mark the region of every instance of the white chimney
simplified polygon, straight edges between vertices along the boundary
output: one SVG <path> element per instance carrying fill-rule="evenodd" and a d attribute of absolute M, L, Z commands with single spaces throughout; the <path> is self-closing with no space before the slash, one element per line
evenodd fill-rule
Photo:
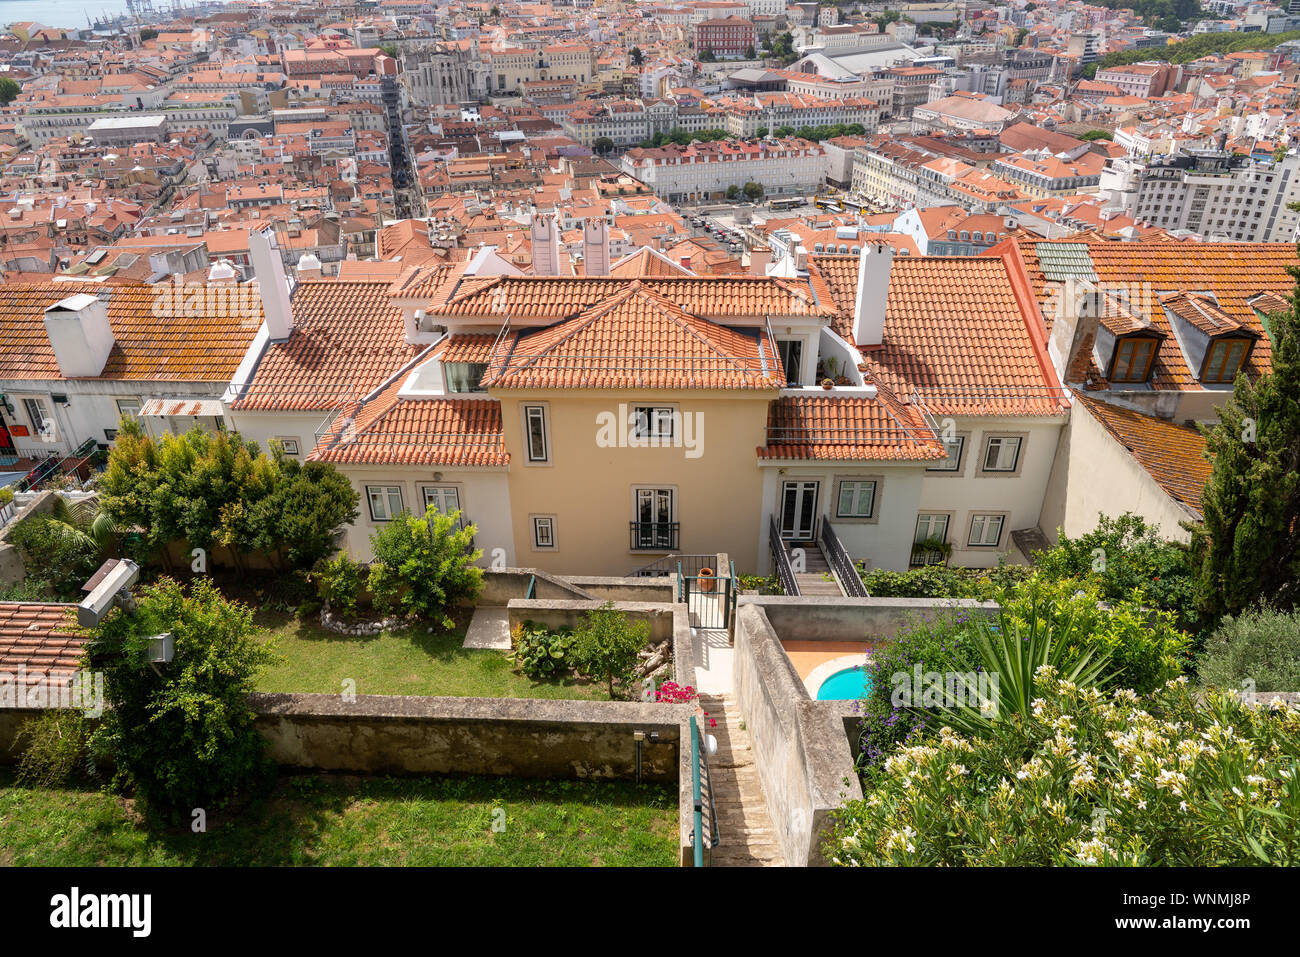
<path fill-rule="evenodd" d="M 238 278 L 238 274 L 234 267 L 228 260 L 222 259 L 212 264 L 208 273 L 208 281 L 214 283 L 230 283 L 235 282 Z"/>
<path fill-rule="evenodd" d="M 530 228 L 533 259 L 533 273 L 537 275 L 554 276 L 560 274 L 560 239 L 558 225 L 552 217 L 542 216 L 534 216 Z"/>
<path fill-rule="evenodd" d="M 865 244 L 860 255 L 853 325 L 854 343 L 859 346 L 878 346 L 882 344 L 887 300 L 894 249 L 886 244 Z"/>
<path fill-rule="evenodd" d="M 770 247 L 764 247 L 751 250 L 750 255 L 750 273 L 759 276 L 765 276 L 767 267 L 771 260 L 772 254 Z"/>
<path fill-rule="evenodd" d="M 280 252 L 275 244 L 272 230 L 250 231 L 249 240 L 250 258 L 258 285 L 266 324 L 271 341 L 282 341 L 288 338 L 294 324 L 290 299 L 288 282 Z"/>
<path fill-rule="evenodd" d="M 608 276 L 610 268 L 610 252 L 608 226 L 603 218 L 592 217 L 583 221 L 583 258 L 585 275 L 594 276 Z"/>
<path fill-rule="evenodd" d="M 44 310 L 44 325 L 61 374 L 65 378 L 92 377 L 100 375 L 115 341 L 108 317 L 107 303 L 90 294 L 80 293 L 56 303 Z"/>
<path fill-rule="evenodd" d="M 307 252 L 302 254 L 297 264 L 296 269 L 297 274 L 300 279 L 309 278 L 320 278 L 322 275 L 322 263 L 314 254 Z"/>

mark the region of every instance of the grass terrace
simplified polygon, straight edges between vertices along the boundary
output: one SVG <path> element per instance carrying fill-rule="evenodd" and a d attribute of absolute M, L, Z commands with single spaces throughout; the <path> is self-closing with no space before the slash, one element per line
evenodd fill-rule
<path fill-rule="evenodd" d="M 86 786 L 34 788 L 15 783 L 11 769 L 0 769 L 0 866 L 387 865 L 469 866 L 669 866 L 677 865 L 678 796 L 675 787 L 612 782 L 543 781 L 502 778 L 371 778 L 317 775 L 282 777 L 269 794 L 231 811 L 209 813 L 207 833 L 193 834 L 188 827 L 156 828 L 140 820 L 130 800 Z M 504 810 L 504 829 L 493 828 L 496 809 Z"/>
<path fill-rule="evenodd" d="M 468 616 L 453 631 L 429 633 L 427 626 L 401 631 L 386 631 L 374 637 L 345 636 L 324 629 L 313 619 L 303 620 L 287 612 L 262 608 L 255 621 L 265 629 L 264 640 L 271 642 L 281 661 L 264 669 L 257 680 L 257 691 L 338 694 L 347 678 L 355 681 L 355 693 L 365 695 L 392 695 L 608 700 L 604 685 L 571 677 L 534 681 L 517 670 L 507 651 L 462 648 Z"/>

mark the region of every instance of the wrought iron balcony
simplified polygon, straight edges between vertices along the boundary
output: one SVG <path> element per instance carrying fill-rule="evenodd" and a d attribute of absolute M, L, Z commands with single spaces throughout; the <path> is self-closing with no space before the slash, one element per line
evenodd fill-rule
<path fill-rule="evenodd" d="M 634 550 L 657 551 L 673 551 L 679 547 L 680 522 L 630 522 L 630 548 Z"/>

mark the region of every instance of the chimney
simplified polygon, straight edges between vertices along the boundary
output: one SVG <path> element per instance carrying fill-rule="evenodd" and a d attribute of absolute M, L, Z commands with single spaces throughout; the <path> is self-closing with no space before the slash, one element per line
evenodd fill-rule
<path fill-rule="evenodd" d="M 751 250 L 750 255 L 750 273 L 759 276 L 765 276 L 767 267 L 771 260 L 772 254 L 770 247 L 764 247 Z"/>
<path fill-rule="evenodd" d="M 100 375 L 115 341 L 108 317 L 107 303 L 93 295 L 81 293 L 62 300 L 45 309 L 43 318 L 45 327 L 60 373 L 64 378 L 93 377 Z"/>
<path fill-rule="evenodd" d="M 533 273 L 537 275 L 552 276 L 559 275 L 560 245 L 559 228 L 553 217 L 535 215 L 530 226 L 533 260 Z"/>
<path fill-rule="evenodd" d="M 1082 384 L 1086 376 L 1087 359 L 1095 342 L 1104 296 L 1092 283 L 1085 280 L 1069 280 L 1062 287 L 1056 301 L 1056 312 L 1048 345 L 1048 353 L 1061 384 Z"/>
<path fill-rule="evenodd" d="M 584 273 L 590 276 L 608 276 L 610 268 L 610 252 L 608 226 L 604 218 L 592 217 L 583 221 L 583 251 Z"/>
<path fill-rule="evenodd" d="M 322 263 L 314 254 L 307 252 L 302 255 L 299 260 L 296 267 L 296 272 L 299 279 L 312 278 L 320 278 L 322 275 Z"/>
<path fill-rule="evenodd" d="M 858 276 L 853 324 L 853 335 L 855 344 L 861 347 L 881 346 L 882 342 L 890 277 L 894 252 L 893 248 L 885 244 L 869 244 L 864 245 L 859 259 Z"/>
<path fill-rule="evenodd" d="M 258 285 L 266 324 L 271 341 L 283 341 L 288 339 L 294 324 L 287 279 L 281 254 L 275 243 L 272 229 L 249 232 L 250 258 Z"/>

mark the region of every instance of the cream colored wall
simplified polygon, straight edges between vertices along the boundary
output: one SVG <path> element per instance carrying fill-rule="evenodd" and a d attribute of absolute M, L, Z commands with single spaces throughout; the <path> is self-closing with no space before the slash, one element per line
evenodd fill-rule
<path fill-rule="evenodd" d="M 505 470 L 482 470 L 429 467 L 344 466 L 338 468 L 350 481 L 360 497 L 359 514 L 356 523 L 347 529 L 344 548 L 355 560 L 366 561 L 372 560 L 371 535 L 386 523 L 371 518 L 366 486 L 398 486 L 402 488 L 403 503 L 408 512 L 420 515 L 424 512 L 421 485 L 456 486 L 463 516 L 477 527 L 475 545 L 485 552 L 477 564 L 488 568 L 493 562 L 495 549 L 503 550 L 496 557 L 505 568 L 516 565 L 511 523 L 511 507 Z M 434 480 L 434 473 L 440 473 L 441 479 Z"/>
<path fill-rule="evenodd" d="M 629 523 L 634 520 L 634 487 L 670 487 L 676 489 L 676 520 L 681 526 L 679 554 L 728 553 L 740 571 L 754 568 L 757 558 L 753 519 L 762 509 L 762 481 L 756 463 L 756 448 L 764 443 L 768 405 L 777 392 L 730 393 L 694 391 L 524 392 L 491 390 L 501 400 L 505 445 L 512 459 L 508 478 L 515 553 L 518 564 L 566 574 L 622 575 L 667 553 L 629 549 Z M 702 415 L 697 457 L 683 447 L 643 448 L 598 446 L 598 414 L 617 414 L 621 405 L 676 405 L 681 412 Z M 550 465 L 528 465 L 524 439 L 521 405 L 546 404 L 550 441 Z M 531 516 L 554 515 L 556 549 L 539 551 L 533 548 Z"/>
<path fill-rule="evenodd" d="M 1158 527 L 1163 538 L 1187 542 L 1191 536 L 1179 526 L 1180 521 L 1193 518 L 1190 511 L 1170 497 L 1129 453 L 1080 403 L 1075 403 L 1057 452 L 1042 509 L 1041 529 L 1050 541 L 1057 542 L 1061 528 L 1069 537 L 1077 537 L 1095 529 L 1100 513 L 1112 518 L 1131 511 Z"/>
<path fill-rule="evenodd" d="M 297 438 L 299 442 L 299 460 L 303 461 L 316 444 L 316 431 L 327 428 L 333 417 L 329 411 L 315 411 L 308 413 L 276 412 L 259 412 L 232 410 L 227 406 L 227 419 L 243 438 L 257 442 L 262 451 L 269 451 L 269 440 L 273 437 L 286 437 Z"/>

